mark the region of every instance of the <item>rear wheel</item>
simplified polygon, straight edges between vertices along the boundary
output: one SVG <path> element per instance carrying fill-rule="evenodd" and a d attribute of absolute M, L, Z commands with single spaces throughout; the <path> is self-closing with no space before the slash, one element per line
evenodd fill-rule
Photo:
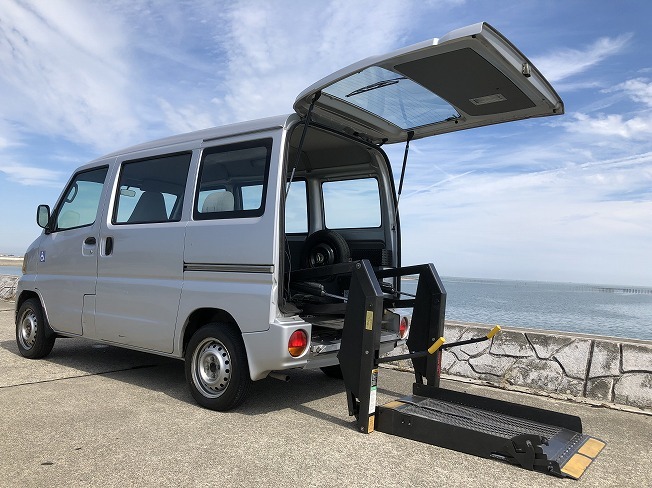
<path fill-rule="evenodd" d="M 199 329 L 191 338 L 185 353 L 185 368 L 186 378 L 193 398 L 203 407 L 214 410 L 225 411 L 236 407 L 243 402 L 248 392 L 251 382 L 245 349 L 241 334 L 228 324 L 212 323 Z"/>
<path fill-rule="evenodd" d="M 38 299 L 32 298 L 25 301 L 20 308 L 16 318 L 16 340 L 20 354 L 25 357 L 31 359 L 38 359 L 47 356 L 51 351 L 54 345 L 56 337 L 49 327 L 45 319 L 41 305 Z"/>

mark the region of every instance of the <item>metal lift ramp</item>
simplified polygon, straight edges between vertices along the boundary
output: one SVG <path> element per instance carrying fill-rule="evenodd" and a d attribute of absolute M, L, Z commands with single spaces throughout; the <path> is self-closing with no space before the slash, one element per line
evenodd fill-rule
<path fill-rule="evenodd" d="M 441 353 L 448 348 L 491 339 L 500 328 L 495 328 L 487 336 L 446 345 L 443 336 L 446 293 L 433 264 L 375 271 L 367 260 L 346 264 L 352 274 L 340 351 L 338 355 L 346 387 L 349 414 L 356 417 L 358 430 L 367 434 L 375 430 L 487 458 L 494 458 L 532 470 L 542 471 L 561 477 L 579 478 L 604 447 L 605 443 L 582 433 L 582 425 L 579 417 L 439 388 Z M 379 363 L 410 358 L 416 371 L 412 395 L 398 399 L 381 406 L 375 406 Z M 407 343 L 410 354 L 380 358 L 379 349 L 383 308 L 413 307 L 411 330 Z M 417 294 L 405 299 L 382 279 L 418 275 Z"/>

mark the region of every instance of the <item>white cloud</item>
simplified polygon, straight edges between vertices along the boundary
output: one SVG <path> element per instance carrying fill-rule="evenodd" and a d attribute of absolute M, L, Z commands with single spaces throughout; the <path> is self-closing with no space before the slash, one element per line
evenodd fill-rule
<path fill-rule="evenodd" d="M 59 188 L 61 187 L 63 178 L 68 175 L 60 171 L 52 170 L 41 168 L 21 165 L 14 163 L 2 163 L 0 166 L 0 173 L 4 173 L 9 181 L 28 186 Z"/>
<path fill-rule="evenodd" d="M 290 112 L 295 98 L 306 87 L 327 74 L 359 59 L 393 48 L 409 23 L 411 6 L 388 1 L 371 1 L 351 2 L 339 0 L 334 2 L 302 3 L 299 9 L 294 2 L 236 2 L 222 11 L 227 30 L 216 39 L 225 50 L 227 59 L 222 80 L 223 94 L 218 95 L 221 122 L 230 122 Z"/>
<path fill-rule="evenodd" d="M 628 118 L 622 114 L 599 114 L 595 116 L 591 116 L 581 113 L 575 113 L 571 121 L 564 121 L 561 125 L 571 132 L 588 135 L 606 137 L 616 137 L 635 140 L 635 139 L 646 140 L 652 135 L 652 114 L 646 114 L 639 116 L 632 116 Z"/>
<path fill-rule="evenodd" d="M 188 105 L 181 107 L 174 106 L 166 100 L 160 99 L 159 104 L 165 117 L 166 126 L 176 133 L 184 133 L 207 128 L 212 127 L 216 125 L 211 114 L 201 109 L 194 105 Z"/>
<path fill-rule="evenodd" d="M 584 163 L 561 163 L 557 169 L 530 173 L 508 174 L 475 172 L 424 192 L 409 194 L 401 201 L 404 256 L 406 263 L 434 261 L 442 274 L 564 281 L 578 281 L 578 273 L 587 281 L 611 283 L 616 275 L 620 280 L 643 284 L 649 283 L 652 260 L 644 250 L 652 239 L 652 227 L 646 224 L 652 214 L 652 152 L 644 155 Z"/>
<path fill-rule="evenodd" d="M 604 91 L 608 92 L 621 91 L 631 98 L 633 100 L 644 104 L 652 108 L 652 82 L 650 82 L 644 78 L 638 78 L 632 79 L 619 84 L 612 88 Z"/>
<path fill-rule="evenodd" d="M 0 76 L 0 102 L 3 108 L 2 117 L 14 122 L 20 132 L 47 134 L 99 148 L 115 147 L 116 142 L 127 140 L 139 126 L 125 89 L 130 81 L 128 64 L 123 58 L 128 47 L 117 22 L 86 2 L 59 3 L 55 2 L 17 2 L 9 0 L 0 3 L 0 63 L 3 67 Z"/>
<path fill-rule="evenodd" d="M 633 34 L 624 34 L 614 38 L 602 37 L 583 49 L 561 49 L 543 56 L 540 56 L 534 59 L 534 63 L 550 82 L 556 82 L 584 72 L 609 57 L 619 53 L 627 46 Z"/>
<path fill-rule="evenodd" d="M 316 4 L 291 2 L 234 2 L 216 9 L 214 3 L 201 0 L 149 3 L 116 0 L 112 3 L 75 1 L 64 3 L 8 0 L 0 3 L 0 104 L 3 108 L 0 118 L 15 121 L 19 132 L 30 134 L 46 134 L 104 151 L 158 136 L 225 123 L 290 112 L 296 95 L 315 80 L 355 60 L 393 48 L 409 23 L 412 5 L 398 5 L 388 0 L 351 3 L 343 0 Z"/>

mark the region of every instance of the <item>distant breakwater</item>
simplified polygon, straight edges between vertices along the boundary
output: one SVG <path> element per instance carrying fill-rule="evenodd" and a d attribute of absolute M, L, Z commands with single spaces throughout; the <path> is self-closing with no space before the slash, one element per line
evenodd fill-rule
<path fill-rule="evenodd" d="M 634 294 L 647 294 L 652 295 L 652 289 L 646 288 L 628 288 L 606 287 L 580 287 L 579 290 L 594 291 L 605 293 L 611 293 Z"/>

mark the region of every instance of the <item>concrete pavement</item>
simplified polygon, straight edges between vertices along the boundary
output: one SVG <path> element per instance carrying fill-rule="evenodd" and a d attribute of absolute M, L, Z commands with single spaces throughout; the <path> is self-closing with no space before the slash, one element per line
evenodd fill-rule
<path fill-rule="evenodd" d="M 557 487 L 652 486 L 652 471 L 648 464 L 652 450 L 652 417 L 445 380 L 443 386 L 582 416 L 584 431 L 607 442 L 607 446 L 579 481 L 565 480 L 376 432 L 369 435 L 359 434 L 348 415 L 343 384 L 316 371 L 292 371 L 290 383 L 269 379 L 255 383 L 248 401 L 235 412 L 221 413 L 204 410 L 194 403 L 185 385 L 183 362 L 77 339 L 58 339 L 50 357 L 35 362 L 20 357 L 15 344 L 12 303 L 0 301 L 0 421 L 4 428 L 0 440 L 0 487 L 62 486 L 354 486 L 544 486 Z M 412 377 L 406 373 L 383 369 L 380 373 L 378 402 L 382 403 L 410 392 Z"/>

